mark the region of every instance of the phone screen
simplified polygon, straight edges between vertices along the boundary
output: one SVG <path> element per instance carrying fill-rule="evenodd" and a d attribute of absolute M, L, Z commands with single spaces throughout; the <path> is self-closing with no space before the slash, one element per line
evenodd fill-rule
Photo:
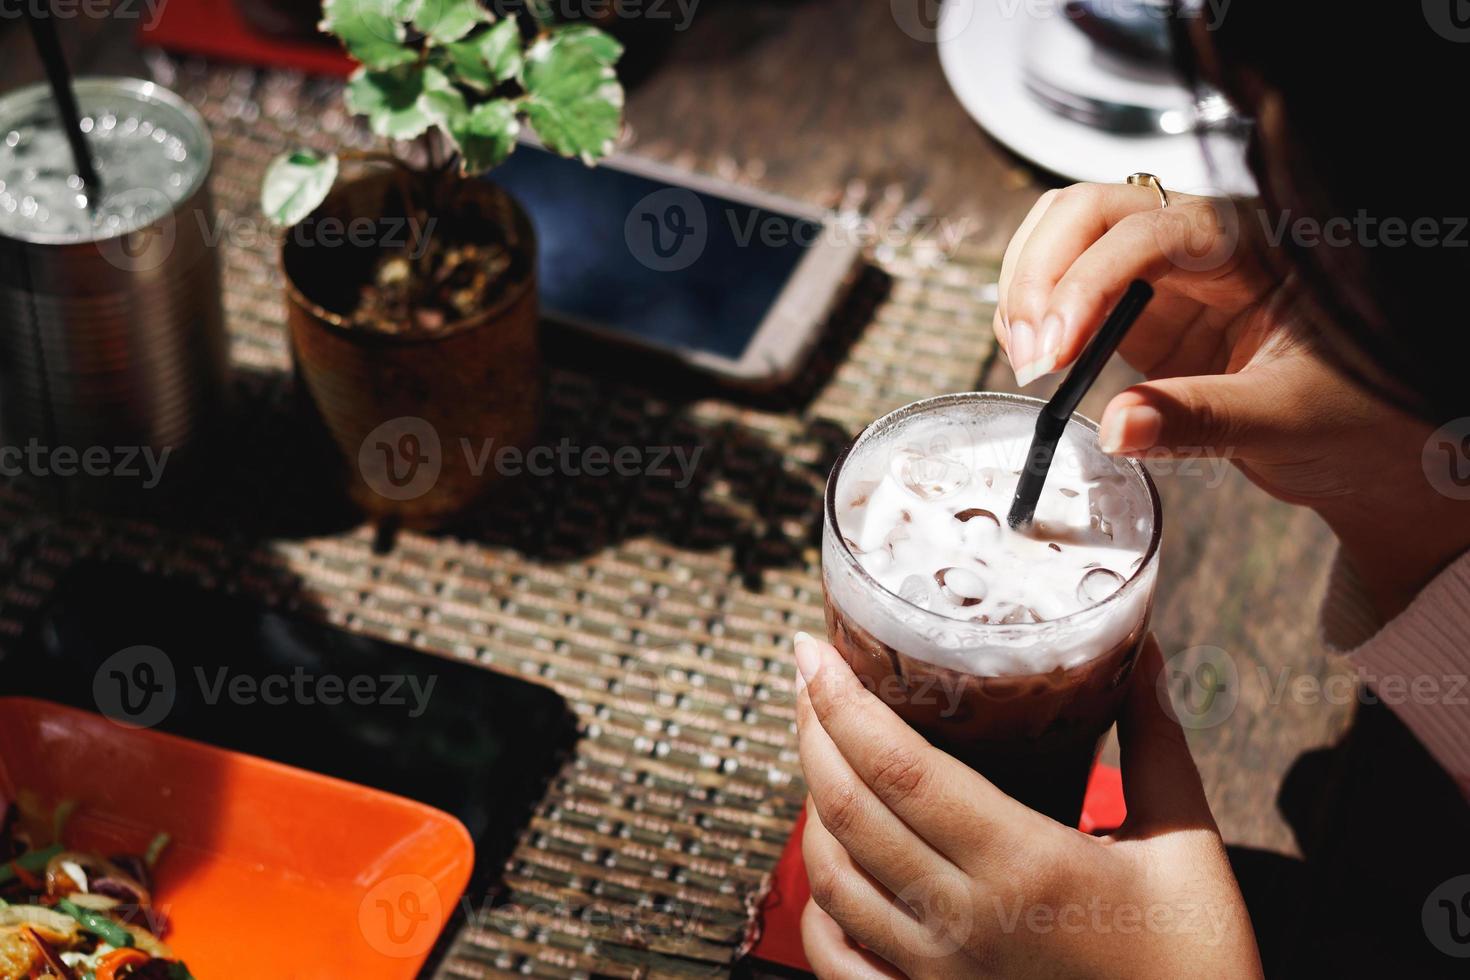
<path fill-rule="evenodd" d="M 524 144 L 491 175 L 526 207 L 538 234 L 540 290 L 543 310 L 559 319 L 609 329 L 661 346 L 705 351 L 738 360 L 810 247 L 822 233 L 822 224 L 604 166 L 591 167 Z"/>

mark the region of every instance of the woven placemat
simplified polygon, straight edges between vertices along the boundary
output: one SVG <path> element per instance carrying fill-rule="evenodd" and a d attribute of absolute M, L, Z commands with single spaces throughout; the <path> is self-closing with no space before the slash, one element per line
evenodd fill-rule
<path fill-rule="evenodd" d="M 251 451 L 274 438 L 264 420 L 219 482 L 224 520 L 216 531 L 91 515 L 51 517 L 17 486 L 0 488 L 0 640 L 18 637 L 60 576 L 81 557 L 117 559 L 325 619 L 337 626 L 546 684 L 570 702 L 583 733 L 514 849 L 493 903 L 471 895 L 474 911 L 440 958 L 436 977 L 686 977 L 723 973 L 751 937 L 753 914 L 804 797 L 793 733 L 791 633 L 823 630 L 819 567 L 820 495 L 834 455 L 866 422 L 915 398 L 973 388 L 993 347 L 986 294 L 996 279 L 995 260 L 963 244 L 948 250 L 923 232 L 924 217 L 848 188 L 844 206 L 881 214 L 882 235 L 868 249 L 871 266 L 816 361 L 809 399 L 786 411 L 752 409 L 716 399 L 682 400 L 609 378 L 560 367 L 551 369 L 547 442 L 566 436 L 580 445 L 678 447 L 701 453 L 689 486 L 654 477 L 533 479 L 491 510 L 442 536 L 402 532 L 390 554 L 377 555 L 367 526 L 303 536 L 231 533 L 229 522 L 262 497 L 289 492 L 252 473 Z M 202 109 L 216 139 L 214 193 L 221 220 L 225 305 L 240 398 L 258 400 L 263 420 L 290 395 L 290 368 L 275 243 L 261 228 L 254 201 L 268 159 L 287 145 L 370 144 L 341 109 L 338 82 L 156 56 L 154 75 Z"/>

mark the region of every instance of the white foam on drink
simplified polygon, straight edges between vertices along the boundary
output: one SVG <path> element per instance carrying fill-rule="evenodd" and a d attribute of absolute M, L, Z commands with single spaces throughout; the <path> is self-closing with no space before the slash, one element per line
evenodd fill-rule
<path fill-rule="evenodd" d="M 840 538 L 868 574 L 902 603 L 876 602 L 852 576 L 828 572 L 826 581 L 841 609 L 880 639 L 906 654 L 982 675 L 1043 672 L 1084 662 L 1121 642 L 1146 613 L 1148 589 L 1128 589 L 1118 602 L 1105 601 L 1137 575 L 1153 576 L 1153 566 L 1141 569 L 1152 535 L 1153 507 L 1140 475 L 1097 450 L 1095 434 L 1082 425 L 1071 423 L 1058 449 L 1031 528 L 1018 531 L 1007 526 L 1006 517 L 1029 446 L 1034 413 L 1012 403 L 974 402 L 919 416 L 878 435 L 861 439 L 844 465 L 834 501 Z M 1023 627 L 1054 622 L 1055 629 Z"/>
<path fill-rule="evenodd" d="M 955 619 L 993 622 L 1055 620 L 1096 603 L 1131 576 L 1148 543 L 1115 475 L 1103 473 L 1092 479 L 1080 472 L 1075 450 L 1064 449 L 1039 501 L 1033 526 L 1020 532 L 1009 527 L 1005 519 L 1019 478 L 1011 467 L 1026 456 L 1028 439 L 1011 438 L 987 445 L 954 447 L 950 452 L 929 454 L 906 447 L 895 452 L 882 480 L 860 486 L 838 505 L 846 511 L 840 525 L 863 567 L 889 591 L 905 596 L 904 582 L 926 608 Z M 966 464 L 983 454 L 992 456 L 994 464 L 973 472 Z"/>

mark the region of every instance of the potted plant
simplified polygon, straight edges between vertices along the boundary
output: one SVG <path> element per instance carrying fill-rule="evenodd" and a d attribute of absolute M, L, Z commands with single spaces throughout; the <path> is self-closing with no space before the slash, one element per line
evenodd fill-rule
<path fill-rule="evenodd" d="M 621 127 L 623 93 L 612 68 L 623 51 L 616 40 L 589 25 L 555 26 L 548 15 L 498 18 L 474 0 L 327 0 L 322 24 L 361 64 L 343 93 L 348 110 L 365 118 L 373 133 L 408 149 L 326 155 L 299 149 L 273 159 L 263 179 L 261 203 L 268 220 L 288 229 L 282 247 L 292 352 L 300 385 L 342 454 L 352 498 L 371 516 L 419 526 L 437 524 L 473 503 L 495 475 L 486 463 L 501 446 L 526 447 L 536 431 L 541 395 L 534 233 L 524 211 L 483 175 L 513 152 L 522 124 L 530 123 L 546 148 L 591 162 L 609 152 Z M 339 184 L 339 168 L 351 161 L 364 172 Z"/>

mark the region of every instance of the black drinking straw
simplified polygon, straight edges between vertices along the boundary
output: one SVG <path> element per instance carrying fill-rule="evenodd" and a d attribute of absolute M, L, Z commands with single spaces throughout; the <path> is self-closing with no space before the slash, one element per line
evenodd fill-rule
<path fill-rule="evenodd" d="M 1141 280 L 1133 280 L 1092 341 L 1077 360 L 1072 369 L 1038 416 L 1034 434 L 1008 516 L 1008 524 L 1014 529 L 1031 522 L 1059 441 L 1072 414 L 1126 334 L 1153 296 L 1153 287 Z"/>
<path fill-rule="evenodd" d="M 54 97 L 65 127 L 77 174 L 89 190 L 89 197 L 94 203 L 101 187 L 89 149 L 80 126 L 80 116 L 71 82 L 71 77 L 56 31 L 49 0 L 45 1 L 43 11 L 40 3 L 27 4 L 28 18 L 34 42 L 44 66 Z"/>

